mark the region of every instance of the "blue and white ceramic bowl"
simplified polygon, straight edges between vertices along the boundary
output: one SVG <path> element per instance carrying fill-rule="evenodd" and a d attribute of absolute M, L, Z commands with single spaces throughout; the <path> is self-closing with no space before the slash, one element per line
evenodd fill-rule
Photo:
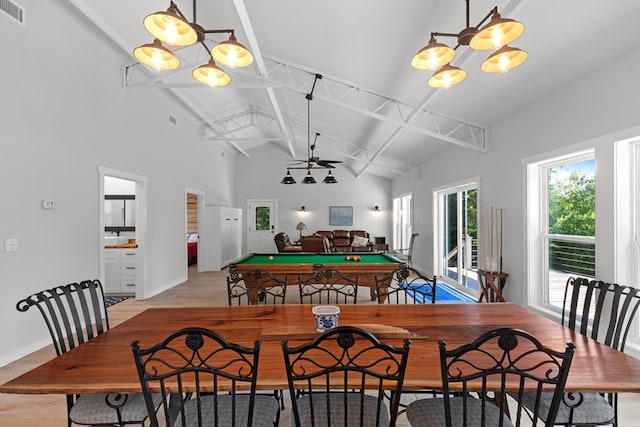
<path fill-rule="evenodd" d="M 312 310 L 315 319 L 316 329 L 319 332 L 323 332 L 328 329 L 338 326 L 338 321 L 340 310 L 340 308 L 336 306 L 314 306 Z"/>

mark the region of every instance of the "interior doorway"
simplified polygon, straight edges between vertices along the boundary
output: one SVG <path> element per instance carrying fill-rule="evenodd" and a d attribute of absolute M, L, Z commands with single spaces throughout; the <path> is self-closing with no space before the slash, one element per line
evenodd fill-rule
<path fill-rule="evenodd" d="M 146 268 L 147 252 L 146 248 L 147 234 L 147 178 L 120 171 L 99 166 L 99 204 L 100 280 L 105 288 L 105 292 L 111 294 L 134 295 L 136 299 L 145 299 L 147 290 L 147 279 Z"/>
<path fill-rule="evenodd" d="M 185 193 L 185 215 L 186 221 L 185 225 L 186 231 L 185 235 L 186 241 L 186 258 L 187 278 L 190 272 L 198 272 L 202 271 L 203 262 L 199 262 L 199 255 L 203 257 L 204 251 L 203 222 L 203 192 L 191 189 L 187 189 Z"/>

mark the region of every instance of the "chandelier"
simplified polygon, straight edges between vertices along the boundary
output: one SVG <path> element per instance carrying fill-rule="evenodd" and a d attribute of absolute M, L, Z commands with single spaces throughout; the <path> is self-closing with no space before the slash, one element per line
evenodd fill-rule
<path fill-rule="evenodd" d="M 169 8 L 165 11 L 156 12 L 145 17 L 143 23 L 148 32 L 155 38 L 153 42 L 137 47 L 133 52 L 134 56 L 142 63 L 157 71 L 172 70 L 180 67 L 180 60 L 171 52 L 177 48 L 186 47 L 198 43 L 208 52 L 210 59 L 206 64 L 201 65 L 192 71 L 192 76 L 200 83 L 214 87 L 228 85 L 231 81 L 230 76 L 223 70 L 217 66 L 216 61 L 232 68 L 250 66 L 253 62 L 253 56 L 248 49 L 236 40 L 233 29 L 206 30 L 195 22 L 196 0 L 193 4 L 194 12 L 194 22 L 190 23 L 175 3 L 171 0 Z M 205 34 L 229 33 L 229 39 L 216 45 L 209 50 L 204 41 Z"/>
<path fill-rule="evenodd" d="M 481 69 L 486 72 L 500 72 L 504 73 L 524 62 L 528 56 L 527 52 L 507 45 L 516 39 L 524 32 L 524 24 L 509 18 L 502 18 L 495 6 L 474 28 L 469 25 L 469 0 L 466 0 L 466 27 L 458 33 L 449 33 L 433 32 L 427 45 L 420 49 L 411 62 L 413 67 L 422 70 L 436 70 L 427 83 L 434 88 L 448 88 L 463 81 L 467 75 L 466 71 L 450 64 L 455 56 L 455 50 L 461 46 L 469 46 L 476 50 L 496 50 L 483 63 Z M 453 48 L 437 41 L 435 37 L 456 37 L 457 45 Z"/>

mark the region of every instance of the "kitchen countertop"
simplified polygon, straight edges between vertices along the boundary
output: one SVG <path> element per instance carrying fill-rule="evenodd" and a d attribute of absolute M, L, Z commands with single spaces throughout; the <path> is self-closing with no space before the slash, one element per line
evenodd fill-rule
<path fill-rule="evenodd" d="M 128 243 L 119 244 L 115 245 L 104 245 L 105 249 L 111 249 L 130 248 L 137 248 L 137 244 L 135 239 L 129 239 Z"/>

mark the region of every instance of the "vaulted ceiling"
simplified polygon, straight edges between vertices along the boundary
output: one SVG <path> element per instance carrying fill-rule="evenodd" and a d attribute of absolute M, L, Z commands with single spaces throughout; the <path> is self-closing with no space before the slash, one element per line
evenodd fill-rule
<path fill-rule="evenodd" d="M 236 38 L 253 53 L 255 60 L 249 68 L 225 69 L 233 80 L 229 86 L 210 89 L 191 78 L 192 70 L 210 59 L 200 44 L 174 51 L 183 65 L 177 70 L 157 73 L 136 62 L 133 56 L 124 73 L 128 90 L 170 90 L 192 109 L 203 123 L 203 141 L 228 145 L 242 155 L 250 157 L 253 146 L 272 144 L 274 150 L 281 150 L 287 159 L 308 159 L 308 143 L 316 141 L 316 156 L 345 162 L 340 167 L 357 176 L 365 172 L 394 179 L 446 149 L 489 150 L 490 126 L 626 53 L 640 48 L 636 22 L 640 12 L 638 0 L 599 1 L 595 0 L 470 0 L 470 26 L 475 26 L 495 6 L 502 15 L 523 22 L 526 32 L 511 45 L 527 51 L 530 58 L 522 65 L 505 74 L 481 72 L 480 67 L 490 52 L 479 52 L 465 46 L 458 48 L 452 64 L 467 70 L 467 80 L 449 89 L 433 89 L 426 83 L 433 72 L 413 69 L 410 62 L 414 54 L 426 44 L 432 32 L 457 33 L 466 26 L 466 0 L 327 0 L 314 2 L 299 0 L 175 0 L 179 8 L 190 19 L 206 29 L 234 29 Z M 101 30 L 130 54 L 136 46 L 153 41 L 141 23 L 145 15 L 168 8 L 169 0 L 69 0 Z M 227 39 L 227 34 L 208 34 L 205 43 L 210 47 Z M 455 47 L 456 39 L 443 37 L 437 40 Z M 305 98 L 313 89 L 313 101 Z M 322 76 L 313 87 L 316 73 Z"/>

